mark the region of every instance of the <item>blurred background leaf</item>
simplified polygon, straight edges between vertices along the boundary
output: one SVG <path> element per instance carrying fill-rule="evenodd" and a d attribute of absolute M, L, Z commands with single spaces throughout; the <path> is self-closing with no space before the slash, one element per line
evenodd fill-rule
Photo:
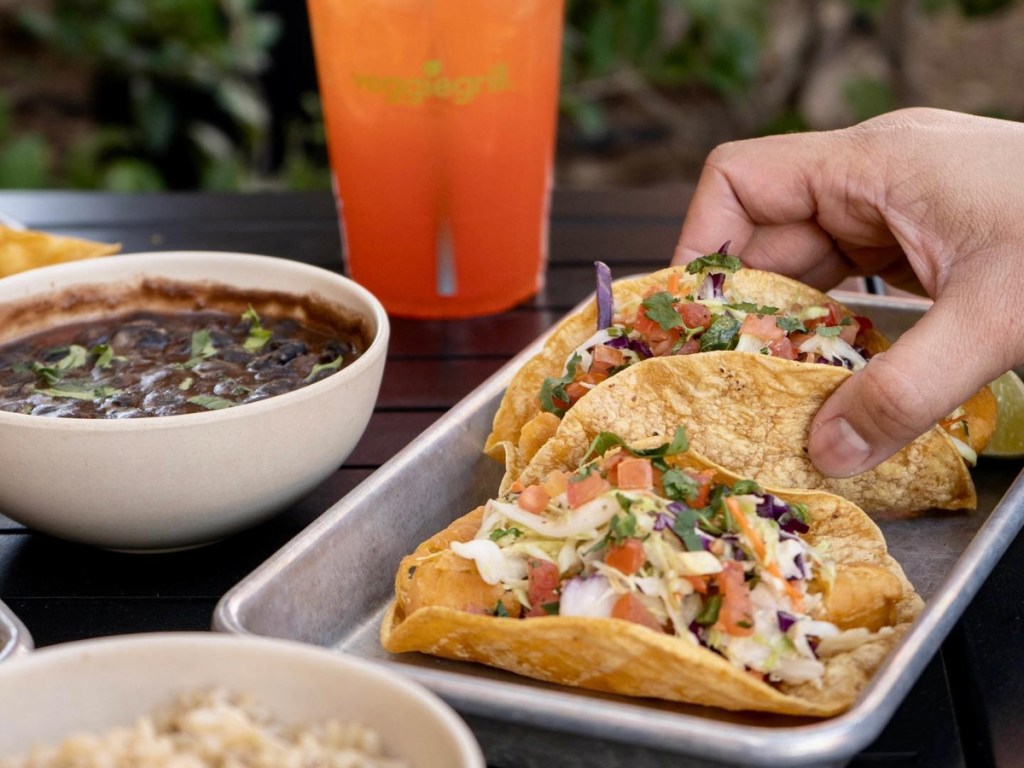
<path fill-rule="evenodd" d="M 1024 71 L 1024 0 L 565 0 L 557 183 L 568 186 L 631 185 L 695 179 L 706 154 L 717 143 L 754 135 L 840 127 L 908 104 L 925 104 L 1017 119 L 1024 117 L 1024 100 L 1015 71 Z M 0 9 L 0 187 L 102 188 L 129 191 L 199 188 L 229 190 L 329 188 L 330 176 L 304 2 L 300 0 L 19 0 Z"/>

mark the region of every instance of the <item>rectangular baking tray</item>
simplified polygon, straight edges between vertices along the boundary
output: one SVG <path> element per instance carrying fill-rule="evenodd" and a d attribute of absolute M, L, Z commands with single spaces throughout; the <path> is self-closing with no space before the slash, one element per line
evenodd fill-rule
<path fill-rule="evenodd" d="M 871 743 L 884 727 L 1024 523 L 1024 481 L 1016 480 L 1018 463 L 987 460 L 974 472 L 979 498 L 978 510 L 876 518 L 890 548 L 927 604 L 923 612 L 848 713 L 825 721 L 720 710 L 602 694 L 542 683 L 478 665 L 413 654 L 389 655 L 377 641 L 381 618 L 393 594 L 394 573 L 400 560 L 424 540 L 495 493 L 502 469 L 480 453 L 498 403 L 514 372 L 540 348 L 543 337 L 516 357 L 223 597 L 216 608 L 213 624 L 218 631 L 292 639 L 326 647 L 386 665 L 431 688 L 462 714 L 478 736 L 490 764 L 510 766 L 678 766 L 685 755 L 687 766 L 773 766 L 842 765 Z M 928 302 L 837 292 L 834 296 L 894 339 L 920 317 Z"/>
<path fill-rule="evenodd" d="M 30 634 L 24 625 L 4 602 L 0 600 L 0 662 L 31 651 L 34 647 L 34 643 Z"/>

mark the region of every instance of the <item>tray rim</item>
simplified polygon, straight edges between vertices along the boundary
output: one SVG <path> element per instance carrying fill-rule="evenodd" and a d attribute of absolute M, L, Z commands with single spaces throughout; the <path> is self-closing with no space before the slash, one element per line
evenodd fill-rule
<path fill-rule="evenodd" d="M 385 660 L 374 660 L 424 684 L 461 712 L 553 731 L 639 744 L 677 754 L 749 765 L 811 765 L 851 759 L 879 735 L 1024 524 L 1024 472 L 1020 473 L 984 521 L 922 611 L 848 711 L 830 719 L 786 725 L 752 725 L 717 721 L 694 714 L 654 710 L 625 699 L 583 698 L 571 689 L 553 691 L 533 689 L 512 675 L 500 686 L 487 686 L 486 695 L 479 693 L 479 682 L 449 672 Z M 256 636 L 244 625 L 243 610 L 248 601 L 258 596 L 259 590 L 285 568 L 313 551 L 322 534 L 357 506 L 374 486 L 401 472 L 460 422 L 461 413 L 481 406 L 502 392 L 514 373 L 542 347 L 554 328 L 548 330 L 452 407 L 417 439 L 404 448 L 227 592 L 216 605 L 211 626 L 217 631 Z M 925 311 L 931 300 L 833 291 L 828 294 L 845 304 L 868 308 Z M 614 718 L 615 732 L 607 731 L 605 718 Z M 717 739 L 707 739 L 708 727 L 716 730 Z M 544 700 L 545 708 L 536 709 L 538 696 Z M 580 700 L 586 701 L 586 712 L 580 712 Z"/>

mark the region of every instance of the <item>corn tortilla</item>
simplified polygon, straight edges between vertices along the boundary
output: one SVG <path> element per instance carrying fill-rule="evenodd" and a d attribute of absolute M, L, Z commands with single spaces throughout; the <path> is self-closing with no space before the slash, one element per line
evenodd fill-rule
<path fill-rule="evenodd" d="M 0 278 L 31 269 L 65 262 L 114 254 L 120 250 L 120 244 L 110 244 L 28 230 L 18 230 L 0 225 Z"/>
<path fill-rule="evenodd" d="M 473 563 L 451 555 L 450 542 L 471 540 L 481 525 L 483 507 L 478 508 L 422 544 L 402 562 L 396 575 L 396 599 L 386 614 L 381 629 L 382 645 L 393 653 L 419 651 L 448 658 L 478 662 L 541 680 L 628 696 L 650 697 L 735 710 L 750 710 L 819 717 L 836 715 L 849 708 L 921 609 L 922 603 L 897 562 L 888 555 L 880 529 L 852 503 L 833 495 L 814 491 L 765 490 L 788 501 L 805 503 L 810 513 L 810 532 L 803 537 L 813 544 L 824 544 L 838 565 L 875 565 L 894 576 L 903 592 L 895 604 L 895 623 L 856 648 L 827 658 L 822 683 L 774 687 L 753 677 L 708 649 L 621 619 L 556 616 L 518 620 L 468 612 L 458 607 L 458 580 L 472 578 Z M 739 477 L 705 461 L 703 465 L 715 468 L 718 481 L 735 482 Z M 568 453 L 561 454 L 559 467 L 566 469 L 577 465 Z M 427 585 L 415 601 L 411 593 L 421 578 Z M 701 462 L 691 451 L 688 460 Z"/>
<path fill-rule="evenodd" d="M 820 473 L 807 457 L 806 448 L 811 421 L 824 400 L 852 373 L 839 367 L 782 360 L 773 357 L 729 352 L 708 352 L 694 355 L 648 359 L 599 384 L 566 413 L 555 434 L 521 471 L 521 483 L 533 483 L 566 457 L 579 462 L 594 436 L 608 430 L 628 441 L 651 435 L 670 435 L 678 424 L 686 424 L 691 448 L 713 462 L 769 487 L 819 489 L 845 497 L 869 513 L 908 511 L 933 508 L 956 509 L 976 507 L 976 493 L 968 469 L 948 435 L 936 426 L 874 469 L 850 478 L 831 478 Z"/>

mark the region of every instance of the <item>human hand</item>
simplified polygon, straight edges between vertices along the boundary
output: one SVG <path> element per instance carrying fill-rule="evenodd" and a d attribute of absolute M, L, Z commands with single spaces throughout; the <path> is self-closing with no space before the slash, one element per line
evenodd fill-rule
<path fill-rule="evenodd" d="M 841 385 L 819 410 L 812 425 L 808 448 L 811 460 L 825 475 L 850 476 L 872 468 L 927 430 L 999 374 L 1024 361 L 1024 124 L 929 109 L 911 109 L 890 113 L 845 130 L 768 137 L 721 145 L 709 155 L 689 208 L 672 263 L 685 263 L 715 250 L 725 238 L 747 266 L 786 274 L 825 290 L 849 276 L 875 274 L 902 288 L 922 290 L 935 301 L 922 318 L 887 350 Z"/>

